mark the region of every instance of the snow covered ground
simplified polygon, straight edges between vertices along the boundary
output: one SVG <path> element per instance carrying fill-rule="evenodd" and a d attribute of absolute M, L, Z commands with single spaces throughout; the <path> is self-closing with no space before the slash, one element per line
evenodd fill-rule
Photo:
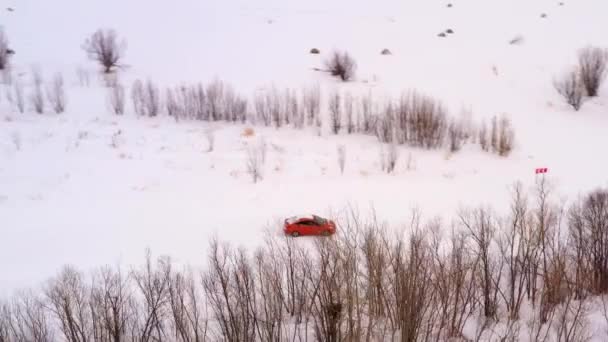
<path fill-rule="evenodd" d="M 603 150 L 608 144 L 608 89 L 574 113 L 554 91 L 551 80 L 576 62 L 576 51 L 589 44 L 608 48 L 606 0 L 551 1 L 487 0 L 448 1 L 240 1 L 72 0 L 23 0 L 6 2 L 14 11 L 0 10 L 0 20 L 16 53 L 13 59 L 16 76 L 29 83 L 31 66 L 38 66 L 47 77 L 61 71 L 68 83 L 68 113 L 18 114 L 7 103 L 3 89 L 0 100 L 0 295 L 41 282 L 68 262 L 86 270 L 107 263 L 138 264 L 147 246 L 157 254 L 170 254 L 179 262 L 201 265 L 210 236 L 252 247 L 284 217 L 311 212 L 338 216 L 351 205 L 365 213 L 374 208 L 379 217 L 395 227 L 406 224 L 410 208 L 420 207 L 425 215 L 448 217 L 465 205 L 490 204 L 500 209 L 508 201 L 508 186 L 518 180 L 531 187 L 536 167 L 546 167 L 559 195 L 569 199 L 595 187 L 608 185 L 608 156 Z M 506 159 L 482 152 L 473 144 L 456 154 L 400 147 L 400 159 L 395 174 L 382 173 L 379 162 L 379 144 L 374 136 L 317 134 L 313 130 L 275 129 L 254 126 L 254 137 L 243 137 L 244 125 L 175 122 L 167 118 L 136 118 L 130 107 L 123 118 L 108 113 L 103 86 L 78 87 L 76 69 L 97 70 L 80 48 L 85 38 L 99 27 L 112 27 L 129 42 L 121 79 L 128 86 L 134 78 L 151 79 L 164 87 L 186 82 L 209 82 L 217 76 L 248 96 L 269 85 L 298 88 L 319 83 L 325 95 L 338 87 L 357 93 L 373 92 L 376 97 L 395 96 L 407 89 L 416 89 L 441 99 L 454 117 L 464 108 L 470 108 L 476 120 L 508 113 L 516 130 L 516 150 Z M 359 63 L 357 79 L 345 85 L 315 70 L 334 47 L 349 51 Z M 264 180 L 254 185 L 246 171 L 246 146 L 263 137 L 269 146 Z M 337 145 L 347 146 L 346 172 L 341 176 L 336 157 Z M 215 149 L 207 153 L 206 131 L 215 130 Z M 518 34 L 524 39 L 518 46 L 507 43 Z M 451 28 L 455 33 L 443 39 L 436 34 Z M 321 50 L 321 56 L 307 54 L 313 46 Z M 391 56 L 379 55 L 384 47 L 393 51 Z M 406 166 L 410 154 L 414 168 Z"/>

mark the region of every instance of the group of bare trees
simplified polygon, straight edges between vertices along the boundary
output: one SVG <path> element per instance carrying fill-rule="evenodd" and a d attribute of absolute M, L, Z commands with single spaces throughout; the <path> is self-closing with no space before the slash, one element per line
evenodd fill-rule
<path fill-rule="evenodd" d="M 579 51 L 578 58 L 578 66 L 564 74 L 561 78 L 554 80 L 554 86 L 558 92 L 566 101 L 571 106 L 577 111 L 581 108 L 584 101 L 584 96 L 594 97 L 597 96 L 601 85 L 605 77 L 608 60 L 608 52 L 604 49 L 593 47 L 587 47 Z"/>
<path fill-rule="evenodd" d="M 144 265 L 127 272 L 118 268 L 104 267 L 88 277 L 69 266 L 43 287 L 42 293 L 23 292 L 0 304 L 0 341 L 52 341 L 60 338 L 69 341 L 333 341 L 418 341 L 454 339 L 516 341 L 524 338 L 534 341 L 584 341 L 589 331 L 588 323 L 590 304 L 594 297 L 608 293 L 608 190 L 596 190 L 566 207 L 556 201 L 545 179 L 539 179 L 533 194 L 527 195 L 519 183 L 513 187 L 510 207 L 504 217 L 485 207 L 462 211 L 450 225 L 436 219 L 425 222 L 417 211 L 412 212 L 405 235 L 387 229 L 376 219 L 365 220 L 353 209 L 341 216 L 339 233 L 335 237 L 315 239 L 312 247 L 301 245 L 299 240 L 268 233 L 265 245 L 252 253 L 212 239 L 206 269 L 201 276 L 189 270 L 177 270 L 167 257 L 152 259 L 148 252 Z"/>
<path fill-rule="evenodd" d="M 483 151 L 496 153 L 501 156 L 508 156 L 514 147 L 514 130 L 509 119 L 506 115 L 502 115 L 499 119 L 497 116 L 492 117 L 490 130 L 489 131 L 484 120 L 481 124 L 481 126 L 478 132 L 479 135 L 478 140 Z"/>

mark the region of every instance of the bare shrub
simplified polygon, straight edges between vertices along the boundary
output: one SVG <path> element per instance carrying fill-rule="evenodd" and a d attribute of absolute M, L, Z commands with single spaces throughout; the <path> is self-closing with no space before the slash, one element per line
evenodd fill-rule
<path fill-rule="evenodd" d="M 371 92 L 370 91 L 367 95 L 362 97 L 360 106 L 361 110 L 361 128 L 363 132 L 368 134 L 376 132 L 376 125 L 377 121 L 374 116 L 374 104 Z"/>
<path fill-rule="evenodd" d="M 131 94 L 135 111 L 139 115 L 153 117 L 157 116 L 159 113 L 161 108 L 160 89 L 149 79 L 145 84 L 139 80 L 136 80 L 133 85 Z"/>
<path fill-rule="evenodd" d="M 559 79 L 554 80 L 554 86 L 558 93 L 565 99 L 567 103 L 571 106 L 577 111 L 580 109 L 583 103 L 583 97 L 585 90 L 585 86 L 581 79 L 579 72 L 580 71 L 574 70 L 565 74 Z"/>
<path fill-rule="evenodd" d="M 207 143 L 207 152 L 212 152 L 214 149 L 215 136 L 215 132 L 211 129 L 209 129 L 205 131 L 205 135 Z"/>
<path fill-rule="evenodd" d="M 482 120 L 480 130 L 479 128 L 478 135 L 479 135 L 478 140 L 481 147 L 483 151 L 487 151 L 486 152 L 490 150 L 490 145 L 488 139 L 488 133 L 487 126 L 485 120 Z"/>
<path fill-rule="evenodd" d="M 325 61 L 325 65 L 328 70 L 333 76 L 337 76 L 343 81 L 348 81 L 354 78 L 356 71 L 357 65 L 354 59 L 346 52 L 334 51 L 329 59 Z"/>
<path fill-rule="evenodd" d="M 8 38 L 6 34 L 2 28 L 0 28 L 0 71 L 4 71 L 8 68 L 9 60 L 9 59 L 11 55 L 9 47 L 9 43 Z"/>
<path fill-rule="evenodd" d="M 18 80 L 13 83 L 13 91 L 11 94 L 11 89 L 7 90 L 7 97 L 9 102 L 13 103 L 16 109 L 20 113 L 25 113 L 25 97 L 24 95 L 23 84 Z M 13 95 L 11 95 L 14 94 L 14 98 Z"/>
<path fill-rule="evenodd" d="M 249 146 L 246 151 L 246 168 L 248 173 L 252 178 L 253 182 L 256 183 L 263 178 L 263 168 L 265 163 L 266 155 L 266 144 L 264 140 L 260 140 L 260 141 L 253 145 Z"/>
<path fill-rule="evenodd" d="M 608 191 L 599 188 L 571 206 L 568 217 L 572 248 L 576 257 L 577 282 L 587 290 L 594 294 L 604 294 L 608 293 L 608 251 L 605 247 L 608 242 Z"/>
<path fill-rule="evenodd" d="M 598 95 L 598 91 L 605 77 L 608 60 L 608 54 L 606 50 L 594 47 L 586 47 L 580 51 L 578 56 L 579 62 L 580 77 L 588 96 L 593 97 Z"/>
<path fill-rule="evenodd" d="M 223 119 L 223 110 L 224 84 L 221 80 L 216 80 L 207 86 L 206 91 L 206 98 L 208 106 L 209 112 L 209 118 L 211 121 L 215 121 Z"/>
<path fill-rule="evenodd" d="M 397 146 L 395 143 L 389 143 L 387 147 L 382 146 L 380 150 L 380 158 L 382 170 L 388 173 L 392 173 L 395 169 L 397 162 L 399 156 Z"/>
<path fill-rule="evenodd" d="M 58 72 L 53 78 L 51 84 L 47 88 L 47 96 L 48 100 L 56 114 L 61 114 L 66 110 L 67 102 L 66 94 L 64 86 L 64 81 L 63 76 Z"/>
<path fill-rule="evenodd" d="M 342 127 L 342 109 L 341 98 L 340 93 L 336 91 L 335 93 L 330 96 L 328 105 L 329 107 L 330 121 L 331 125 L 331 129 L 334 134 L 338 134 Z"/>
<path fill-rule="evenodd" d="M 32 107 L 36 113 L 40 114 L 44 113 L 45 107 L 45 100 L 43 91 L 42 86 L 43 81 L 41 71 L 37 68 L 33 68 L 32 70 L 33 84 L 33 88 L 32 92 L 29 97 L 30 103 Z"/>
<path fill-rule="evenodd" d="M 395 138 L 395 131 L 394 126 L 395 128 L 394 121 L 395 121 L 393 113 L 393 108 L 390 102 L 385 108 L 383 116 L 377 121 L 376 125 L 376 135 L 380 141 L 380 142 L 385 143 L 393 142 L 393 138 Z"/>
<path fill-rule="evenodd" d="M 123 115 L 125 112 L 125 90 L 123 84 L 117 84 L 112 87 L 108 88 L 108 103 L 113 113 L 117 115 Z"/>
<path fill-rule="evenodd" d="M 135 326 L 134 322 L 137 311 L 133 311 L 135 301 L 130 290 L 130 278 L 124 275 L 119 268 L 115 270 L 109 267 L 105 267 L 97 271 L 93 277 L 90 293 L 90 301 L 93 335 L 103 341 L 121 341 L 127 339 L 127 336 L 132 332 L 131 328 Z"/>
<path fill-rule="evenodd" d="M 78 84 L 82 87 L 89 87 L 91 82 L 90 81 L 90 75 L 88 71 L 84 68 L 80 67 L 78 67 L 76 71 L 76 75 L 78 80 Z"/>
<path fill-rule="evenodd" d="M 22 141 L 21 134 L 17 131 L 15 131 L 11 133 L 11 140 L 14 146 L 16 151 L 17 151 L 21 150 L 22 146 Z"/>
<path fill-rule="evenodd" d="M 339 145 L 337 148 L 337 155 L 338 163 L 340 170 L 340 171 L 343 175 L 344 172 L 346 159 L 346 147 L 343 145 Z"/>
<path fill-rule="evenodd" d="M 493 115 L 491 122 L 490 141 L 490 145 L 492 152 L 496 153 L 498 150 L 498 130 L 499 132 L 497 117 Z"/>
<path fill-rule="evenodd" d="M 451 120 L 450 124 L 448 126 L 448 136 L 449 148 L 450 152 L 458 152 L 462 148 L 464 137 L 463 129 L 461 124 L 455 120 Z"/>
<path fill-rule="evenodd" d="M 107 74 L 112 72 L 116 68 L 121 66 L 120 62 L 123 58 L 126 47 L 126 43 L 124 40 L 119 42 L 117 34 L 114 30 L 105 30 L 99 29 L 87 39 L 83 45 L 84 50 L 90 59 L 99 63 L 103 68 L 103 72 Z"/>
<path fill-rule="evenodd" d="M 309 125 L 313 125 L 320 114 L 321 106 L 321 90 L 318 84 L 317 85 L 303 90 L 303 101 L 304 111 L 306 116 L 306 120 Z"/>
<path fill-rule="evenodd" d="M 347 133 L 350 134 L 354 133 L 355 131 L 354 110 L 354 101 L 353 96 L 349 93 L 347 93 L 344 97 L 343 105 L 346 118 L 346 125 Z"/>
<path fill-rule="evenodd" d="M 497 151 L 498 155 L 503 156 L 508 156 L 511 152 L 513 148 L 515 138 L 515 134 L 509 118 L 504 114 L 500 119 L 498 126 Z"/>
<path fill-rule="evenodd" d="M 143 101 L 144 97 L 144 86 L 142 80 L 136 80 L 133 84 L 131 88 L 131 97 L 135 113 L 139 116 L 145 115 L 145 110 Z"/>
<path fill-rule="evenodd" d="M 427 149 L 440 147 L 443 142 L 447 126 L 446 112 L 442 104 L 437 100 L 431 97 L 419 94 L 415 92 L 408 93 L 407 106 L 407 119 L 402 121 L 407 122 L 407 127 L 401 127 L 401 134 L 407 134 L 407 141 L 414 146 L 427 148 Z"/>

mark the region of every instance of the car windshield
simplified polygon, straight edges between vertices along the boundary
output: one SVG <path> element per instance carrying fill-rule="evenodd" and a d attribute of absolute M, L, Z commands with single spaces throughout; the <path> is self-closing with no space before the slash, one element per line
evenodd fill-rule
<path fill-rule="evenodd" d="M 323 225 L 327 223 L 327 220 L 323 218 L 313 215 L 313 218 L 314 222 L 315 222 L 320 225 Z"/>

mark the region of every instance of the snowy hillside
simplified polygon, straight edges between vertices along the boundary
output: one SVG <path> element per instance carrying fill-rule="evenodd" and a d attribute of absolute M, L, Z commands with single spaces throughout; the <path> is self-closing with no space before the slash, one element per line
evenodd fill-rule
<path fill-rule="evenodd" d="M 203 265 L 210 237 L 252 248 L 262 243 L 265 229 L 279 234 L 279 223 L 286 217 L 309 212 L 340 218 L 349 207 L 357 207 L 365 216 L 373 212 L 393 228 L 407 224 L 411 208 L 420 208 L 425 216 L 449 219 L 464 206 L 488 205 L 508 209 L 508 187 L 520 180 L 528 191 L 535 182 L 534 168 L 547 167 L 558 197 L 566 201 L 595 188 L 608 185 L 608 155 L 603 151 L 608 144 L 608 89 L 604 87 L 575 112 L 554 89 L 552 81 L 577 63 L 577 51 L 587 46 L 608 47 L 608 2 L 600 0 L 554 0 L 364 1 L 337 1 L 224 0 L 220 1 L 94 0 L 14 0 L 2 2 L 0 22 L 15 53 L 11 58 L 12 82 L 22 82 L 27 98 L 32 90 L 32 69 L 39 69 L 48 83 L 57 72 L 64 76 L 67 94 L 67 112 L 57 115 L 49 108 L 40 116 L 28 104 L 25 113 L 19 113 L 6 95 L 14 88 L 8 81 L 0 87 L 0 296 L 42 282 L 67 263 L 86 270 L 105 264 L 137 265 L 148 247 L 156 254 L 169 254 L 180 264 Z M 429 150 L 399 144 L 399 158 L 394 173 L 383 172 L 380 157 L 382 144 L 371 134 L 331 134 L 327 117 L 327 99 L 335 90 L 358 97 L 371 93 L 379 105 L 412 89 L 442 101 L 450 117 L 458 118 L 468 111 L 476 124 L 501 115 L 509 117 L 515 132 L 515 149 L 506 158 L 482 151 L 477 143 L 466 143 L 460 152 L 450 153 L 447 147 Z M 299 91 L 319 84 L 322 96 L 323 130 L 265 127 L 257 123 L 206 122 L 190 120 L 176 121 L 163 112 L 154 118 L 136 116 L 129 97 L 131 85 L 137 79 L 153 81 L 160 89 L 220 79 L 249 100 L 248 112 L 255 112 L 253 97 L 272 88 Z M 96 64 L 88 59 L 81 45 L 98 28 L 112 28 L 127 42 L 123 67 L 118 70 L 119 82 L 127 88 L 127 108 L 124 116 L 113 115 L 107 104 L 107 91 Z M 359 65 L 354 81 L 344 83 L 319 70 L 334 49 L 348 51 Z M 263 141 L 268 151 L 262 180 L 254 184 L 247 170 L 247 147 Z M 337 156 L 338 146 L 346 147 L 345 171 L 341 174 Z M 91 79 L 90 87 L 82 85 L 83 74 Z M 437 35 L 449 29 L 453 32 L 443 37 Z M 309 54 L 314 47 L 322 53 Z"/>

